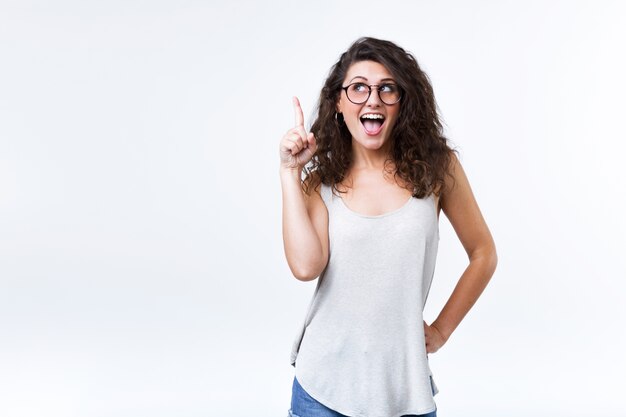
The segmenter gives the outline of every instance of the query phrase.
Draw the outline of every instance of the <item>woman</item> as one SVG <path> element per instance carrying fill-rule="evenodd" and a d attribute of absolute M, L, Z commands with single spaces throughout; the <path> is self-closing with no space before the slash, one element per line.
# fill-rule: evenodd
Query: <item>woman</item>
<path fill-rule="evenodd" d="M 430 82 L 412 55 L 391 42 L 370 38 L 357 39 L 332 68 L 320 95 L 318 115 L 308 134 L 305 130 L 302 109 L 294 96 L 295 126 L 283 136 L 280 145 L 280 172 L 283 200 L 283 234 L 285 254 L 294 277 L 305 282 L 320 277 L 302 326 L 293 345 L 291 364 L 296 368 L 289 415 L 297 417 L 322 416 L 436 416 L 437 408 L 433 398 L 438 391 L 428 364 L 428 355 L 441 348 L 479 297 L 496 269 L 497 257 L 494 242 L 479 209 L 459 160 L 443 135 Z M 423 310 L 433 276 L 439 237 L 438 220 L 441 209 L 452 224 L 471 261 L 437 319 L 429 325 L 423 321 Z"/>

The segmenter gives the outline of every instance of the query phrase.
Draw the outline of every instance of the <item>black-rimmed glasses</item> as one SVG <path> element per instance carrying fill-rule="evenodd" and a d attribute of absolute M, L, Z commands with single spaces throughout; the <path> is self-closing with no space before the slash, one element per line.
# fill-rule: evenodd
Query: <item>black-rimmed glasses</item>
<path fill-rule="evenodd" d="M 392 105 L 400 101 L 402 95 L 398 84 L 388 83 L 377 85 L 368 85 L 361 82 L 357 82 L 341 88 L 346 92 L 347 99 L 355 104 L 363 104 L 368 100 L 371 94 L 372 87 L 376 87 L 377 92 L 380 99 L 385 105 Z"/>

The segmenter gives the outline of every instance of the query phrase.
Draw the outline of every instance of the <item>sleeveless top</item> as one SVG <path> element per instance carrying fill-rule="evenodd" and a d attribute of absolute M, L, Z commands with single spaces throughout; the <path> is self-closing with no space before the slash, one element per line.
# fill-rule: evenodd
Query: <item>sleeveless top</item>
<path fill-rule="evenodd" d="M 334 194 L 329 186 L 321 184 L 321 196 L 327 208 L 329 221 L 329 261 L 319 278 L 304 321 L 293 344 L 290 362 L 295 368 L 295 377 L 309 395 L 331 409 L 351 417 L 398 417 L 408 414 L 424 414 L 436 410 L 434 396 L 439 392 L 432 376 L 425 345 L 423 310 L 430 289 L 435 267 L 439 236 L 437 211 L 433 194 L 421 199 L 412 197 L 400 208 L 380 215 L 372 216 L 358 213 L 350 209 L 340 196 Z"/>

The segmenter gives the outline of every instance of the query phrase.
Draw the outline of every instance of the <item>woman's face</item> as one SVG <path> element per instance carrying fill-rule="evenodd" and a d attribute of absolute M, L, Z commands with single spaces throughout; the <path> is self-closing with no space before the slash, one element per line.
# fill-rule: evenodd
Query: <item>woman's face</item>
<path fill-rule="evenodd" d="M 381 92 L 386 102 L 391 102 L 390 97 L 393 97 L 393 89 L 397 87 L 396 81 L 386 67 L 376 61 L 360 61 L 351 65 L 347 72 L 342 87 L 355 83 L 362 83 L 351 88 L 349 93 L 342 89 L 336 112 L 342 113 L 346 124 L 353 138 L 353 145 L 358 144 L 368 149 L 374 150 L 379 149 L 389 141 L 389 137 L 399 113 L 400 102 L 393 104 L 386 104 L 381 100 L 376 86 L 384 88 Z M 375 85 L 366 101 L 361 104 L 355 104 L 351 101 L 360 101 L 353 98 L 359 95 L 359 91 L 364 91 L 367 97 L 367 88 L 363 85 Z M 350 94 L 351 102 L 346 94 Z"/>

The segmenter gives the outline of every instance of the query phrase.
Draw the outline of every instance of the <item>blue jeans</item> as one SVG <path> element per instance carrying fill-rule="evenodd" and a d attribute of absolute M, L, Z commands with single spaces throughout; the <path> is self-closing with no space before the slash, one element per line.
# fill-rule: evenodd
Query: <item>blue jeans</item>
<path fill-rule="evenodd" d="M 303 389 L 294 376 L 292 391 L 291 407 L 289 410 L 289 417 L 349 417 L 325 406 L 313 398 Z M 429 413 L 419 415 L 407 415 L 402 417 L 436 417 L 436 410 Z"/>

